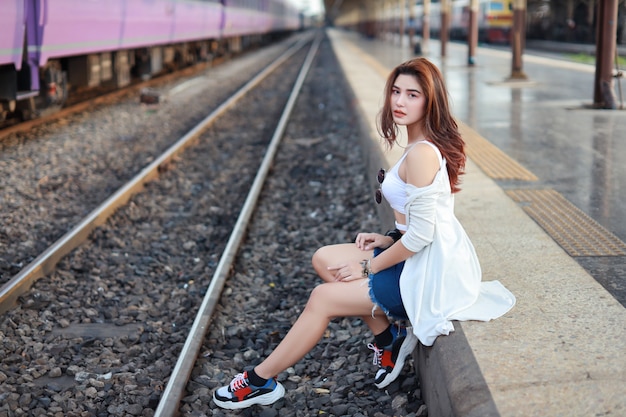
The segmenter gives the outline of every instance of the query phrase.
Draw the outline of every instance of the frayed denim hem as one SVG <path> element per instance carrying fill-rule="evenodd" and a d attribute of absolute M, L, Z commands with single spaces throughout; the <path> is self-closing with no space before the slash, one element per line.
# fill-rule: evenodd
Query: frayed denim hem
<path fill-rule="evenodd" d="M 401 296 L 399 288 L 399 282 L 404 264 L 404 261 L 374 274 L 370 274 L 368 278 L 369 294 L 371 300 L 374 304 L 371 314 L 374 318 L 376 308 L 380 308 L 388 317 L 396 319 L 408 319 L 401 300 Z M 379 248 L 374 248 L 374 258 L 383 251 Z M 374 279 L 378 280 L 375 283 Z"/>
<path fill-rule="evenodd" d="M 388 309 L 387 309 L 377 301 L 373 290 L 372 285 L 373 274 L 370 274 L 368 278 L 369 296 L 374 305 L 373 305 L 371 313 L 372 318 L 374 318 L 375 312 L 377 308 L 379 308 L 388 316 L 390 316 L 390 313 Z"/>
<path fill-rule="evenodd" d="M 375 274 L 370 274 L 368 278 L 369 295 L 371 300 L 374 304 L 371 311 L 371 315 L 374 319 L 375 312 L 378 307 L 385 313 L 385 315 L 394 319 L 402 320 L 406 320 L 409 318 L 406 316 L 398 315 L 393 313 L 381 303 L 377 301 L 374 291 L 372 287 L 372 282 Z"/>

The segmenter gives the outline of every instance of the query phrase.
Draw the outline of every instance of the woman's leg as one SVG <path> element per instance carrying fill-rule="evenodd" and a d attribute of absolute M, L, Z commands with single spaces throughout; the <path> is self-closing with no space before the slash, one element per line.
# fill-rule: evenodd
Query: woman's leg
<path fill-rule="evenodd" d="M 373 254 L 373 251 L 362 251 L 353 243 L 348 243 L 346 244 L 340 244 L 325 246 L 318 249 L 314 254 L 312 258 L 312 263 L 315 270 L 322 280 L 326 282 L 336 282 L 332 273 L 327 270 L 327 266 L 333 266 L 344 263 L 351 260 L 360 260 L 371 258 Z"/>
<path fill-rule="evenodd" d="M 385 315 L 380 309 L 376 309 L 372 318 L 372 310 L 374 305 L 369 296 L 369 289 L 367 281 L 363 279 L 353 281 L 325 283 L 320 285 L 313 290 L 303 312 L 285 337 L 277 347 L 262 363 L 255 367 L 255 372 L 262 378 L 271 378 L 296 363 L 302 358 L 318 343 L 325 331 L 331 319 L 338 317 L 344 317 L 357 316 L 368 317 L 368 324 L 375 334 L 382 332 L 388 327 L 389 323 Z"/>
<path fill-rule="evenodd" d="M 337 282 L 331 272 L 327 270 L 327 266 L 333 266 L 344 263 L 349 260 L 355 260 L 360 261 L 364 259 L 370 259 L 373 255 L 373 251 L 364 251 L 360 249 L 353 243 L 338 244 L 321 247 L 315 252 L 312 258 L 312 264 L 318 275 L 326 282 L 341 285 L 346 284 L 343 282 Z M 371 312 L 360 317 L 368 326 L 374 335 L 387 328 L 390 322 L 384 317 L 373 318 Z M 382 330 L 380 330 L 381 322 L 387 323 Z M 367 286 L 367 283 L 362 284 Z"/>

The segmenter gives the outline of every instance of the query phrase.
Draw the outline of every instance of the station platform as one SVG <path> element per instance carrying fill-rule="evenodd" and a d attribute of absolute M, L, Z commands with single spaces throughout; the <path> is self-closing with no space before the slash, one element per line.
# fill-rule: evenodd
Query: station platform
<path fill-rule="evenodd" d="M 478 251 L 485 281 L 499 280 L 516 295 L 517 305 L 504 316 L 491 322 L 455 322 L 455 332 L 438 338 L 432 347 L 419 346 L 414 355 L 429 416 L 564 416 L 626 416 L 626 274 L 626 227 L 623 223 L 626 196 L 618 192 L 626 167 L 626 110 L 592 110 L 586 105 L 593 100 L 593 67 L 524 56 L 530 73 L 527 81 L 508 81 L 511 65 L 510 53 L 479 48 L 476 65 L 468 68 L 466 46 L 450 44 L 446 58 L 442 58 L 437 40 L 431 40 L 426 57 L 438 65 L 446 78 L 453 109 L 467 145 L 468 161 L 460 192 L 456 197 L 456 213 Z M 392 67 L 414 56 L 409 47 L 396 41 L 367 39 L 354 32 L 326 29 L 353 93 L 361 118 L 353 122 L 364 130 L 364 145 L 368 152 L 368 172 L 374 173 L 381 167 L 389 168 L 397 159 L 401 149 L 386 153 L 377 133 L 375 121 L 381 106 L 385 80 Z M 380 212 L 388 225 L 392 220 L 390 211 Z M 586 86 L 577 79 L 578 75 L 590 80 Z"/>

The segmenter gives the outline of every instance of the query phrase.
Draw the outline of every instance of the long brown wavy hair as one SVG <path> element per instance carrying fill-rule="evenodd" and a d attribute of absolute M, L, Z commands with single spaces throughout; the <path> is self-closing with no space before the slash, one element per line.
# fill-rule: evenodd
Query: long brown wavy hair
<path fill-rule="evenodd" d="M 392 71 L 387 80 L 385 88 L 385 98 L 384 105 L 379 115 L 378 130 L 390 148 L 396 143 L 399 130 L 398 125 L 393 121 L 391 105 L 391 99 L 394 83 L 398 76 L 402 74 L 414 76 L 419 84 L 425 97 L 425 114 L 422 120 L 422 131 L 427 139 L 436 145 L 447 162 L 447 168 L 452 194 L 459 191 L 460 176 L 464 173 L 466 156 L 464 150 L 464 142 L 459 131 L 458 126 L 451 114 L 449 106 L 448 93 L 441 73 L 437 67 L 425 58 L 415 58 L 399 65 Z"/>

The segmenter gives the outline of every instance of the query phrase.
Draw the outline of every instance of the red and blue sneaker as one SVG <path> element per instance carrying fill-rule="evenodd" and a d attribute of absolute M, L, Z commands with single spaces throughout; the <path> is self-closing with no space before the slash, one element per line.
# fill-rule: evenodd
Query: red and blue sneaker
<path fill-rule="evenodd" d="M 214 403 L 220 407 L 233 410 L 245 408 L 256 404 L 261 405 L 269 405 L 275 402 L 284 396 L 285 392 L 283 385 L 276 381 L 276 378 L 270 378 L 264 386 L 255 386 L 250 384 L 247 372 L 243 372 L 235 376 L 228 386 L 220 387 L 214 392 L 213 399 Z"/>
<path fill-rule="evenodd" d="M 373 364 L 379 367 L 375 377 L 375 384 L 380 390 L 393 382 L 399 375 L 403 367 L 407 357 L 409 357 L 417 345 L 417 337 L 413 334 L 412 329 L 403 328 L 397 331 L 393 327 L 394 340 L 390 345 L 381 349 L 375 344 L 368 344 L 368 348 L 374 351 Z"/>

